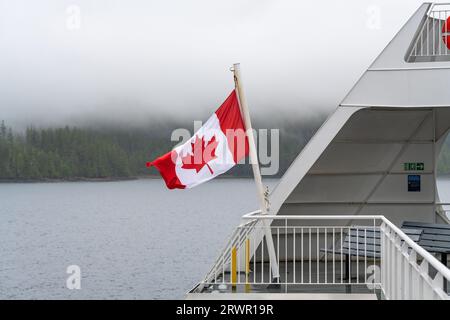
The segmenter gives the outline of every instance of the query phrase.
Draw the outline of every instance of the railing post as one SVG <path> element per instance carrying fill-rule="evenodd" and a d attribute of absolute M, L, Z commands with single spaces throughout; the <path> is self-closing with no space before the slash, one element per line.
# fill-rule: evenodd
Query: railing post
<path fill-rule="evenodd" d="M 390 264 L 389 266 L 390 260 L 389 262 L 390 248 L 389 230 L 388 226 L 385 226 L 384 240 L 385 244 L 384 257 L 384 266 L 385 282 L 384 287 L 386 299 L 390 299 L 390 286 L 389 282 L 390 274 Z"/>
<path fill-rule="evenodd" d="M 249 282 L 250 264 L 250 239 L 247 238 L 245 244 L 245 266 L 246 284 L 250 283 Z"/>
<path fill-rule="evenodd" d="M 285 269 L 285 276 L 284 281 L 286 285 L 285 287 L 287 291 L 288 275 L 288 268 L 287 264 L 288 260 L 288 248 L 287 250 L 288 244 L 288 221 L 289 220 L 285 219 L 285 255 L 284 259 Z M 279 268 L 279 265 L 278 266 Z"/>
<path fill-rule="evenodd" d="M 233 246 L 231 252 L 231 282 L 233 287 L 237 286 L 236 285 L 237 279 L 237 250 L 235 246 Z"/>
<path fill-rule="evenodd" d="M 443 274 L 437 273 L 435 277 L 432 282 L 432 288 L 436 295 L 440 298 L 440 295 L 443 294 L 444 296 L 448 295 L 444 287 L 443 283 L 444 279 L 442 275 Z"/>
<path fill-rule="evenodd" d="M 414 299 L 419 299 L 419 277 L 417 260 L 417 256 L 415 251 L 410 252 L 409 261 L 412 269 L 411 278 L 411 298 Z"/>
<path fill-rule="evenodd" d="M 428 275 L 429 266 L 427 261 L 426 260 L 422 260 L 421 264 L 419 265 L 420 279 L 419 286 L 420 284 L 420 293 L 421 299 L 428 299 L 428 294 L 427 289 L 428 285 L 425 280 L 425 279 Z"/>
<path fill-rule="evenodd" d="M 386 273 L 387 275 L 386 268 L 386 231 L 386 227 L 384 223 L 382 223 L 380 227 L 380 242 L 381 246 L 380 251 L 380 260 L 381 258 L 380 265 L 380 273 L 381 285 L 381 289 L 385 296 L 385 298 L 387 294 L 386 291 L 386 282 L 387 284 L 386 277 Z"/>
<path fill-rule="evenodd" d="M 397 235 L 395 239 L 396 265 L 396 300 L 401 300 L 403 297 L 403 282 L 402 284 L 403 259 L 401 249 L 401 241 L 400 239 Z"/>
<path fill-rule="evenodd" d="M 297 228 L 293 227 L 293 281 L 292 281 L 295 285 L 296 281 L 296 269 L 295 271 L 296 265 L 296 229 Z"/>
<path fill-rule="evenodd" d="M 408 252 L 408 246 L 405 241 L 401 246 L 402 262 L 402 266 L 403 264 L 402 271 L 402 276 L 401 274 L 402 280 L 402 299 L 406 299 L 405 300 L 409 299 L 409 273 Z"/>

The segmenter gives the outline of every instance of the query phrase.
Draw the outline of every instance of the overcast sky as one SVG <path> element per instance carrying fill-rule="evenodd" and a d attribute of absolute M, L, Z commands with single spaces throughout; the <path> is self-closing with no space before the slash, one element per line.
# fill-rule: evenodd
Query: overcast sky
<path fill-rule="evenodd" d="M 321 1 L 239 0 L 214 1 L 208 0 L 155 1 L 151 0 L 39 0 L 0 0 L 0 118 L 15 123 L 61 124 L 84 118 L 119 118 L 126 122 L 164 116 L 185 116 L 189 119 L 214 111 L 234 86 L 229 66 L 240 61 L 248 100 L 252 114 L 272 111 L 298 118 L 320 110 L 332 111 L 355 82 L 422 2 L 418 0 L 325 0 Z"/>

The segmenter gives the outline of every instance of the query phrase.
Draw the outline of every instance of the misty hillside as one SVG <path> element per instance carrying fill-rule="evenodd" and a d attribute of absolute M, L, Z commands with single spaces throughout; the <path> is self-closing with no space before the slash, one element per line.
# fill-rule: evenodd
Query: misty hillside
<path fill-rule="evenodd" d="M 155 123 L 149 126 L 149 129 L 135 128 L 99 126 L 95 129 L 87 127 L 34 128 L 30 127 L 23 132 L 17 132 L 2 121 L 0 125 L 0 180 L 5 181 L 23 181 L 96 179 L 119 179 L 159 175 L 155 168 L 147 169 L 145 163 L 171 150 L 176 143 L 170 140 L 171 133 L 174 129 L 182 127 L 182 123 L 167 120 L 162 123 Z M 272 127 L 263 121 L 255 121 L 255 128 L 273 128 L 280 127 L 280 170 L 276 176 L 281 176 L 324 120 L 324 116 L 313 119 L 306 119 L 302 121 L 292 121 L 271 119 Z M 450 140 L 443 147 L 438 168 L 438 174 L 450 174 Z M 247 164 L 234 167 L 224 176 L 251 177 L 251 167 Z"/>
<path fill-rule="evenodd" d="M 112 179 L 127 178 L 158 175 L 156 168 L 147 169 L 145 163 L 171 150 L 176 143 L 169 140 L 173 129 L 184 127 L 186 123 L 168 120 L 149 125 L 148 129 L 119 126 L 109 126 L 104 124 L 93 127 L 75 127 L 37 128 L 29 127 L 23 131 L 19 131 L 7 126 L 3 120 L 0 125 L 0 179 L 4 181 L 22 181 L 56 179 L 70 180 L 85 179 Z M 254 128 L 280 128 L 280 168 L 277 177 L 283 173 L 324 120 L 325 116 L 314 118 L 309 118 L 302 121 L 291 121 L 269 117 L 271 125 L 267 125 L 268 120 L 255 120 Z M 224 175 L 228 176 L 251 177 L 251 169 L 249 164 L 237 166 Z"/>

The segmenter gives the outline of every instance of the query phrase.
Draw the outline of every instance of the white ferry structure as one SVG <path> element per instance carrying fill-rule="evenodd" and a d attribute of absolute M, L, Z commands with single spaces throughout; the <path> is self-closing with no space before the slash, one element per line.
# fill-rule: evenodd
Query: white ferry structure
<path fill-rule="evenodd" d="M 450 223 L 438 193 L 436 182 L 437 159 L 450 127 L 450 42 L 450 4 L 423 3 L 381 53 L 300 153 L 269 196 L 270 209 L 267 214 L 257 211 L 245 214 L 207 274 L 187 295 L 187 299 L 449 299 L 450 270 L 447 266 L 447 255 L 450 251 Z"/>

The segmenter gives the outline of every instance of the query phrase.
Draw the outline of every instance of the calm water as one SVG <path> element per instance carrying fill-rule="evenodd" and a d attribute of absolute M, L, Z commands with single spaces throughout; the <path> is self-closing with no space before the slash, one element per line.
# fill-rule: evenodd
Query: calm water
<path fill-rule="evenodd" d="M 0 298 L 49 299 L 78 298 L 119 299 L 126 298 L 135 299 L 180 298 L 205 275 L 241 216 L 257 207 L 255 186 L 251 180 L 234 179 L 230 180 L 215 180 L 191 190 L 168 191 L 161 180 L 146 180 L 119 182 L 96 182 L 0 184 Z M 82 275 L 81 290 L 70 290 L 66 288 L 66 267 L 74 264 L 80 266 Z"/>
<path fill-rule="evenodd" d="M 243 213 L 253 210 L 257 205 L 253 181 L 241 179 L 215 180 L 191 190 L 168 191 L 160 180 L 90 183 L 56 183 L 0 184 L 0 299 L 138 299 L 183 298 L 184 294 L 205 275 Z M 81 290 L 70 290 L 66 288 L 66 267 L 74 264 L 80 266 L 82 274 Z M 439 180 L 440 193 L 443 201 L 450 202 L 450 180 Z M 274 185 L 276 181 L 269 181 L 269 185 Z"/>

